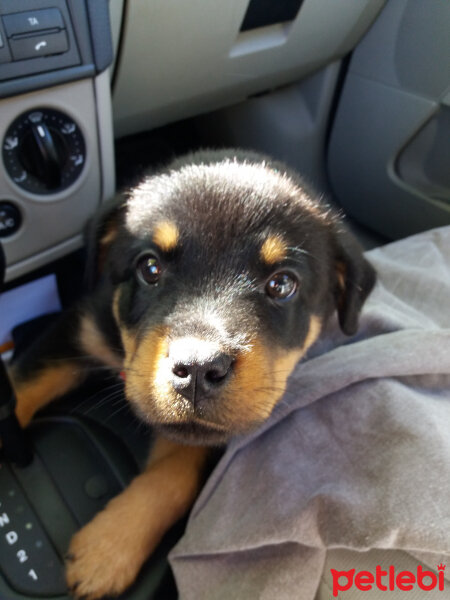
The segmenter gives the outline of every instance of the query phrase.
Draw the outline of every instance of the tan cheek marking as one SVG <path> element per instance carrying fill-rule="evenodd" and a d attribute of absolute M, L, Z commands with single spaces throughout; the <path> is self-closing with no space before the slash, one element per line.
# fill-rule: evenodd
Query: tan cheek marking
<path fill-rule="evenodd" d="M 297 349 L 278 355 L 280 356 L 273 361 L 273 383 L 274 387 L 277 391 L 274 395 L 272 407 L 285 391 L 287 382 L 287 380 L 295 367 L 306 351 L 302 347 L 301 349 Z"/>
<path fill-rule="evenodd" d="M 268 350 L 260 339 L 256 339 L 252 342 L 250 350 L 240 355 L 235 362 L 233 377 L 225 392 L 225 401 L 224 408 L 227 422 L 237 429 L 244 429 L 253 423 L 262 421 L 269 416 L 272 406 L 270 399 L 272 392 L 272 384 L 270 376 L 271 360 Z"/>
<path fill-rule="evenodd" d="M 322 325 L 321 321 L 317 316 L 313 315 L 310 320 L 308 332 L 302 347 L 286 353 L 282 356 L 274 361 L 274 387 L 282 391 L 277 397 L 274 397 L 274 406 L 285 391 L 288 379 L 296 365 L 317 339 L 319 337 Z"/>
<path fill-rule="evenodd" d="M 42 408 L 54 399 L 63 395 L 82 381 L 83 374 L 78 367 L 70 363 L 66 363 L 56 367 L 48 367 L 39 372 L 28 380 L 24 381 L 20 381 L 16 375 L 14 369 L 11 372 L 13 387 L 15 391 L 17 403 L 16 412 L 18 419 L 22 426 L 26 426 L 30 422 L 33 415 L 41 408 Z"/>
<path fill-rule="evenodd" d="M 163 327 L 157 327 L 145 335 L 133 357 L 132 368 L 126 380 L 126 391 L 130 398 L 139 404 L 143 411 L 148 415 L 148 400 L 151 399 L 152 407 L 160 405 L 167 413 L 158 415 L 163 419 L 169 419 L 171 390 L 168 380 L 164 375 L 164 370 L 161 366 L 163 361 L 167 356 L 168 351 L 167 330 Z"/>
<path fill-rule="evenodd" d="M 268 350 L 262 351 L 259 341 L 247 357 L 237 362 L 238 366 L 235 372 L 234 388 L 227 395 L 230 399 L 231 411 L 237 426 L 241 423 L 261 422 L 268 418 L 277 402 L 285 392 L 287 379 L 295 366 L 304 353 L 304 349 L 298 349 L 275 356 Z"/>
<path fill-rule="evenodd" d="M 346 274 L 346 266 L 343 262 L 339 261 L 336 263 L 336 267 L 338 284 L 342 291 L 344 291 L 346 286 L 345 284 Z"/>
<path fill-rule="evenodd" d="M 118 233 L 118 224 L 112 221 L 107 227 L 107 229 L 103 235 L 98 242 L 97 271 L 98 275 L 99 275 L 105 262 L 106 256 L 109 248 L 114 241 L 117 237 Z"/>
<path fill-rule="evenodd" d="M 119 309 L 120 293 L 120 289 L 116 289 L 113 294 L 112 311 L 117 324 L 120 325 Z"/>
<path fill-rule="evenodd" d="M 116 225 L 114 228 L 112 227 L 108 230 L 105 233 L 101 238 L 99 242 L 101 245 L 106 246 L 110 245 L 116 238 L 118 233 L 118 228 Z"/>
<path fill-rule="evenodd" d="M 310 319 L 308 332 L 302 347 L 288 352 L 283 351 L 273 352 L 266 348 L 260 340 L 255 340 L 250 351 L 236 360 L 234 378 L 226 392 L 228 418 L 237 428 L 256 422 L 261 422 L 268 418 L 274 407 L 285 391 L 288 378 L 298 362 L 304 355 L 308 349 L 317 339 L 320 334 L 322 324 L 320 318 L 314 315 Z"/>
<path fill-rule="evenodd" d="M 167 328 L 159 327 L 147 333 L 138 346 L 135 334 L 124 327 L 121 323 L 119 312 L 120 288 L 113 294 L 113 314 L 119 328 L 125 352 L 124 368 L 127 374 L 125 382 L 125 390 L 127 398 L 137 406 L 142 412 L 143 417 L 159 416 L 161 420 L 170 420 L 170 400 L 172 393 L 169 383 L 164 377 L 161 363 L 166 356 L 168 351 Z M 154 415 L 154 406 L 159 404 L 161 409 L 160 413 L 166 411 L 166 414 Z M 153 410 L 152 415 L 148 415 L 151 408 Z"/>
<path fill-rule="evenodd" d="M 287 250 L 286 242 L 278 235 L 274 235 L 267 238 L 264 242 L 260 250 L 260 256 L 263 262 L 269 265 L 271 265 L 281 261 L 285 259 Z"/>
<path fill-rule="evenodd" d="M 312 315 L 310 321 L 308 332 L 303 345 L 302 350 L 303 354 L 309 349 L 318 338 L 320 334 L 322 327 L 322 322 L 320 318 L 316 315 Z"/>
<path fill-rule="evenodd" d="M 130 358 L 132 357 L 136 350 L 136 341 L 135 336 L 132 332 L 125 328 L 121 322 L 119 312 L 120 292 L 120 288 L 113 293 L 113 297 L 112 310 L 114 318 L 119 328 L 123 346 L 125 351 L 125 367 L 129 362 Z"/>
<path fill-rule="evenodd" d="M 159 405 L 168 412 L 164 415 L 158 415 L 162 418 L 170 419 L 169 400 L 172 394 L 171 388 L 168 381 L 164 378 L 163 369 L 161 369 L 161 363 L 166 357 L 168 349 L 167 334 L 166 328 L 159 327 L 147 333 L 138 346 L 135 334 L 125 328 L 121 322 L 119 312 L 120 288 L 113 294 L 113 314 L 119 328 L 125 352 L 124 366 L 127 373 L 125 384 L 126 396 L 139 407 L 146 416 L 150 407 L 148 403 L 150 398 L 154 404 Z"/>
<path fill-rule="evenodd" d="M 164 221 L 157 224 L 154 231 L 153 237 L 153 241 L 162 251 L 167 252 L 172 251 L 176 246 L 178 242 L 179 236 L 179 232 L 177 226 L 173 222 L 169 221 Z"/>
<path fill-rule="evenodd" d="M 84 315 L 81 319 L 79 341 L 83 349 L 89 354 L 107 365 L 116 368 L 120 368 L 122 365 L 122 359 L 114 353 L 108 345 L 101 332 L 93 319 L 90 315 Z"/>
<path fill-rule="evenodd" d="M 149 380 L 153 380 L 160 363 L 166 356 L 168 351 L 167 332 L 165 327 L 156 327 L 155 329 L 147 333 L 141 343 L 134 359 L 134 368 L 138 371 L 147 375 L 148 375 Z"/>
<path fill-rule="evenodd" d="M 319 337 L 322 325 L 320 318 L 314 315 L 313 315 L 310 320 L 308 331 L 304 342 L 301 348 L 292 350 L 288 352 L 283 352 L 278 358 L 274 360 L 274 380 L 282 391 L 283 394 L 286 388 L 287 380 L 297 364 L 307 351 Z"/>

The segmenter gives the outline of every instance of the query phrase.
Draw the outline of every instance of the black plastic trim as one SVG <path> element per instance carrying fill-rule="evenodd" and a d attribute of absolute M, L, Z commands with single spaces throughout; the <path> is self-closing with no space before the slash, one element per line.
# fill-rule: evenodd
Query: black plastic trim
<path fill-rule="evenodd" d="M 272 0 L 250 0 L 243 22 L 241 26 L 241 31 L 245 31 L 276 24 L 290 21 L 295 19 L 301 7 L 303 0 Z"/>
<path fill-rule="evenodd" d="M 97 72 L 102 72 L 113 62 L 113 46 L 112 41 L 109 8 L 109 4 L 108 0 L 86 0 L 87 4 L 88 21 L 90 27 L 91 41 L 94 57 L 95 65 Z"/>

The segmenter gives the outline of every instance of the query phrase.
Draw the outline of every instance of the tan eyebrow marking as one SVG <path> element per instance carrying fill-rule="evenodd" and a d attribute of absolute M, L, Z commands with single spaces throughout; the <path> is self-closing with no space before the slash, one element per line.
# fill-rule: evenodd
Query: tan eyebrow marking
<path fill-rule="evenodd" d="M 278 235 L 270 235 L 264 242 L 260 250 L 260 257 L 266 264 L 270 265 L 280 261 L 286 258 L 287 248 L 286 242 Z"/>
<path fill-rule="evenodd" d="M 177 226 L 173 222 L 169 221 L 162 221 L 156 225 L 153 236 L 153 241 L 162 251 L 167 252 L 173 250 L 176 246 L 178 242 L 179 238 L 179 232 Z"/>

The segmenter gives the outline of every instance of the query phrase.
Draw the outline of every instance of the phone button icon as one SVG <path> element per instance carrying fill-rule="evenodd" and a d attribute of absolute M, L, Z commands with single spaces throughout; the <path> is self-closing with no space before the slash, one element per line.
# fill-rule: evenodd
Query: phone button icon
<path fill-rule="evenodd" d="M 36 52 L 38 52 L 43 49 L 47 47 L 47 42 L 46 40 L 42 40 L 37 43 L 36 44 L 34 48 Z"/>

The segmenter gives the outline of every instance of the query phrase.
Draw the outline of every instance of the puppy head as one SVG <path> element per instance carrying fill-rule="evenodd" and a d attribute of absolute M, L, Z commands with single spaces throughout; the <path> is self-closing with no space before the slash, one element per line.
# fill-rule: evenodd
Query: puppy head
<path fill-rule="evenodd" d="M 111 221 L 115 226 L 103 234 L 107 249 L 104 273 L 112 289 L 112 311 L 119 328 L 125 355 L 126 395 L 141 417 L 172 438 L 190 443 L 219 444 L 258 425 L 267 418 L 282 395 L 291 370 L 317 338 L 326 320 L 337 308 L 342 329 L 348 334 L 355 332 L 360 310 L 375 281 L 374 271 L 362 256 L 358 244 L 342 231 L 336 217 L 319 205 L 296 179 L 267 162 L 215 159 L 213 155 L 147 179 L 130 193 L 125 209 Z"/>

